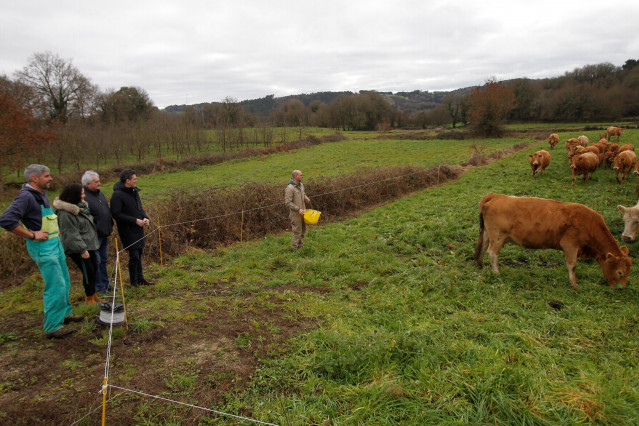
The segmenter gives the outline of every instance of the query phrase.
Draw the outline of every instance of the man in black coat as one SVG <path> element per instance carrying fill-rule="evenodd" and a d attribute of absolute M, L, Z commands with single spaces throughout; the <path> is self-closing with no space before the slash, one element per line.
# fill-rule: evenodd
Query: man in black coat
<path fill-rule="evenodd" d="M 95 171 L 89 170 L 83 174 L 81 179 L 85 192 L 85 200 L 88 204 L 90 212 L 93 217 L 98 236 L 99 246 L 97 253 L 98 268 L 96 274 L 96 291 L 103 293 L 108 293 L 113 290 L 109 285 L 109 278 L 107 270 L 108 256 L 108 238 L 111 234 L 113 229 L 113 221 L 108 202 L 105 196 L 101 191 L 101 184 L 99 176 Z"/>
<path fill-rule="evenodd" d="M 111 213 L 116 222 L 118 233 L 122 242 L 123 248 L 127 250 L 129 254 L 129 269 L 130 281 L 133 286 L 142 285 L 153 285 L 144 278 L 141 258 L 143 253 L 143 249 L 145 244 L 143 227 L 149 225 L 149 218 L 145 211 L 143 210 L 137 186 L 137 180 L 136 171 L 129 169 L 125 169 L 120 174 L 120 181 L 114 185 L 110 205 Z"/>

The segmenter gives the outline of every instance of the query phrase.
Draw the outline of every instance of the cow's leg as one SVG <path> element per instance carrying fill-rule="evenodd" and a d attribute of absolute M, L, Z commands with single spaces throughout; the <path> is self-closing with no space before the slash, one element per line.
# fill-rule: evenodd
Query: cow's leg
<path fill-rule="evenodd" d="M 578 288 L 577 279 L 575 271 L 577 263 L 577 257 L 578 249 L 572 244 L 562 242 L 559 243 L 562 247 L 569 275 L 569 279 L 572 287 L 576 290 Z"/>
<path fill-rule="evenodd" d="M 489 244 L 488 234 L 484 230 L 480 232 L 480 236 L 475 251 L 475 259 L 476 263 L 479 268 L 483 268 L 483 264 L 484 254 Z"/>
<path fill-rule="evenodd" d="M 499 274 L 498 265 L 498 257 L 499 253 L 506 240 L 502 239 L 493 238 L 490 242 L 488 246 L 487 250 L 489 257 L 491 266 L 493 270 L 496 274 Z"/>

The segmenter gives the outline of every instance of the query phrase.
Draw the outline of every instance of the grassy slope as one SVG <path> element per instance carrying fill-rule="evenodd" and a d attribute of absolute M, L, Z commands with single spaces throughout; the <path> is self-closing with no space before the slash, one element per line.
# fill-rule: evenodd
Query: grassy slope
<path fill-rule="evenodd" d="M 564 423 L 587 420 L 631 425 L 639 416 L 637 361 L 637 265 L 625 290 L 616 292 L 603 285 L 603 278 L 596 262 L 580 260 L 577 271 L 581 286 L 577 292 L 570 287 L 561 252 L 529 251 L 507 245 L 500 257 L 501 277 L 477 269 L 470 263 L 477 236 L 477 205 L 484 194 L 492 191 L 520 195 L 534 195 L 584 203 L 602 212 L 615 237 L 623 230 L 616 204 L 635 205 L 635 179 L 622 186 L 615 183 L 612 171 L 598 171 L 594 181 L 571 188 L 565 150 L 557 149 L 547 175 L 532 180 L 526 155 L 538 148 L 533 147 L 485 168 L 472 170 L 456 183 L 428 190 L 369 212 L 356 219 L 310 229 L 306 248 L 293 254 L 288 249 L 289 235 L 276 236 L 207 254 L 192 253 L 175 260 L 169 268 L 149 267 L 159 285 L 129 295 L 135 334 L 209 315 L 210 309 L 227 312 L 241 321 L 248 316 L 246 298 L 251 294 L 260 309 L 273 310 L 292 321 L 320 320 L 321 326 L 286 343 L 267 347 L 262 366 L 247 389 L 228 393 L 225 404 L 213 408 L 248 414 L 252 417 L 282 424 L 310 424 L 332 419 L 335 424 L 400 422 L 418 424 L 439 422 L 500 423 Z M 38 327 L 37 305 L 19 292 L 38 290 L 30 280 L 23 289 L 8 291 L 0 304 L 2 317 L 27 312 L 34 330 Z M 128 348 L 127 337 L 113 348 L 112 381 L 139 388 L 136 378 L 143 367 L 117 362 L 142 347 Z M 183 411 L 144 400 L 136 409 L 137 419 L 185 419 Z M 197 387 L 178 386 L 165 378 L 164 396 L 194 403 L 200 393 Z M 188 358 L 190 341 L 170 342 L 179 346 L 170 364 L 197 367 L 198 359 Z M 223 284 L 227 290 L 197 304 L 183 303 L 187 296 L 207 289 L 212 283 Z M 19 336 L 2 333 L 7 362 L 20 351 L 21 344 L 33 345 Z M 242 333 L 230 346 L 261 348 L 260 338 L 248 339 Z M 294 164 L 315 164 L 317 152 L 299 152 Z M 278 333 L 278 327 L 267 321 L 249 326 Z M 174 370 L 155 367 L 152 374 L 173 378 Z M 220 365 L 228 362 L 219 352 L 205 355 Z M 111 418 L 124 408 L 113 404 L 108 407 Z M 9 391 L 16 386 L 5 376 L 2 388 Z M 74 356 L 59 365 L 83 364 Z M 85 339 L 96 331 L 87 329 L 76 338 Z M 552 309 L 547 302 L 562 302 L 562 310 Z M 639 249 L 631 245 L 631 255 L 636 258 Z"/>

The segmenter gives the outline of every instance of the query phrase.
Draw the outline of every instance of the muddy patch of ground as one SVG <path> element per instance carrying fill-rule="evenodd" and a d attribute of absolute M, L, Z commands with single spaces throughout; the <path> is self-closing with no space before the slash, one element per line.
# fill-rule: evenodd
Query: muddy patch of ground
<path fill-rule="evenodd" d="M 206 309 L 198 309 L 198 316 L 186 315 L 182 318 L 151 318 L 148 330 L 114 328 L 109 369 L 107 419 L 109 424 L 132 424 L 141 421 L 161 421 L 177 417 L 183 422 L 195 423 L 204 416 L 214 417 L 214 414 L 121 390 L 131 390 L 213 409 L 226 400 L 227 396 L 242 391 L 263 358 L 274 356 L 283 349 L 283 344 L 295 334 L 317 327 L 317 320 L 302 317 L 292 318 L 283 307 L 287 300 L 275 296 L 279 291 L 308 292 L 317 289 L 289 287 L 273 291 L 266 308 L 263 298 L 258 302 L 250 292 L 241 296 L 242 309 L 227 309 L 219 304 Z M 71 424 L 79 420 L 81 424 L 100 424 L 102 411 L 102 398 L 99 392 L 104 381 L 107 350 L 104 335 L 108 328 L 94 324 L 98 317 L 86 319 L 81 331 L 61 340 L 46 339 L 41 332 L 42 315 L 19 313 L 6 318 L 2 326 L 4 339 L 0 344 L 0 424 Z M 227 292 L 224 284 L 217 284 L 210 288 L 181 300 L 184 306 L 190 307 L 210 299 L 214 291 L 218 296 Z"/>

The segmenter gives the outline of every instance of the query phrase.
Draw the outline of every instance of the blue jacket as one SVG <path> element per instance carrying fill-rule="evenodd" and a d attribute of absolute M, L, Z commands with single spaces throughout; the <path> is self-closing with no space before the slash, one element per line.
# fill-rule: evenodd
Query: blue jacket
<path fill-rule="evenodd" d="M 0 226 L 8 231 L 14 230 L 22 222 L 30 231 L 37 231 L 41 230 L 42 224 L 42 219 L 41 204 L 46 208 L 50 208 L 50 204 L 46 193 L 41 193 L 27 184 L 23 184 L 22 188 L 11 204 L 0 218 Z"/>

